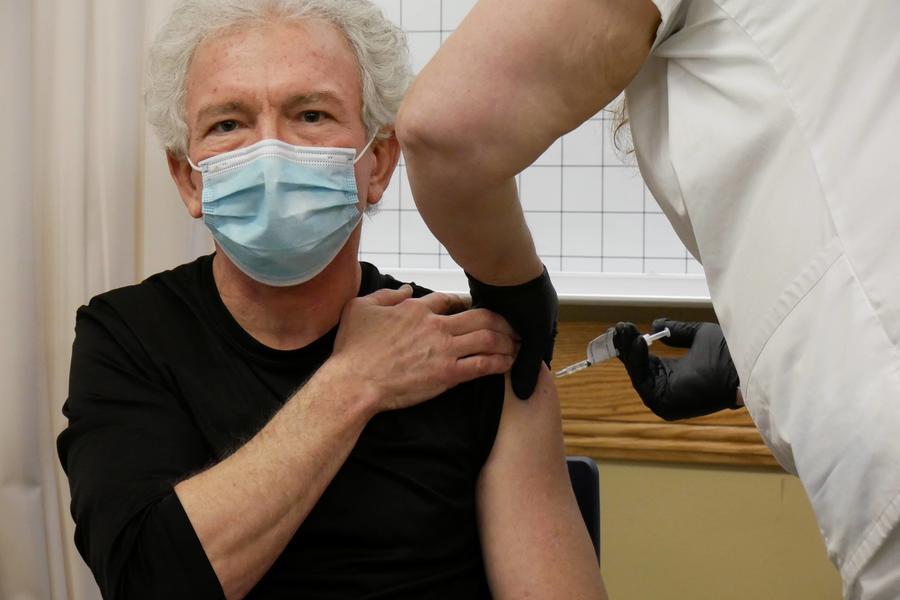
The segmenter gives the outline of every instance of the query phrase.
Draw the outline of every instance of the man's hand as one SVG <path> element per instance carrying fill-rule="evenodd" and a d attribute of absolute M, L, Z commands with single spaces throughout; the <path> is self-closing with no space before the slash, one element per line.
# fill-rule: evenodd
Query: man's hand
<path fill-rule="evenodd" d="M 484 284 L 467 273 L 474 308 L 486 308 L 503 316 L 521 338 L 521 345 L 511 373 L 513 391 L 518 398 L 527 399 L 533 394 L 543 361 L 549 366 L 552 358 L 557 326 L 559 301 L 555 290 L 545 267 L 541 276 L 524 284 L 508 286 L 499 286 Z"/>
<path fill-rule="evenodd" d="M 619 358 L 625 366 L 634 387 L 647 407 L 663 419 L 672 420 L 699 416 L 715 412 L 725 408 L 739 408 L 738 395 L 739 379 L 720 327 L 715 323 L 673 321 L 665 319 L 658 319 L 653 322 L 653 332 L 669 327 L 671 336 L 662 340 L 666 345 L 690 349 L 687 354 L 680 359 L 661 358 L 649 354 L 646 342 L 633 323 L 617 323 L 614 344 L 619 351 Z"/>
<path fill-rule="evenodd" d="M 516 346 L 515 335 L 509 324 L 500 316 L 485 309 L 468 310 L 464 300 L 452 294 L 433 293 L 421 298 L 412 298 L 412 287 L 405 285 L 398 290 L 383 289 L 364 297 L 351 300 L 344 308 L 331 360 L 339 363 L 346 377 L 352 377 L 375 395 L 375 412 L 407 407 L 434 397 L 454 386 L 478 377 L 506 372 L 512 366 Z"/>

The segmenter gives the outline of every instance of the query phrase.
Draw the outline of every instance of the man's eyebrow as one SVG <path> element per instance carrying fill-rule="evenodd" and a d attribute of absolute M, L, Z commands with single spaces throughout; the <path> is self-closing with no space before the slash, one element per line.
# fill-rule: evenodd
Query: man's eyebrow
<path fill-rule="evenodd" d="M 249 113 L 250 109 L 248 105 L 239 101 L 231 101 L 222 103 L 205 105 L 198 112 L 197 121 L 202 122 L 209 119 L 226 114 L 241 113 Z"/>
<path fill-rule="evenodd" d="M 288 112 L 310 105 L 323 103 L 342 105 L 344 104 L 340 97 L 331 91 L 324 90 L 314 92 L 307 94 L 298 94 L 290 97 L 284 103 L 284 109 Z"/>

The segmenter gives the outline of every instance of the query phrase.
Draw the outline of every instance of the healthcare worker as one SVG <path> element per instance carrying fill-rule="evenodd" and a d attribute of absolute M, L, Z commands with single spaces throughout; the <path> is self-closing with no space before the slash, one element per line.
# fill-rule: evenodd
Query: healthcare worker
<path fill-rule="evenodd" d="M 900 1 L 882 0 L 481 0 L 419 76 L 401 109 L 398 126 L 413 192 L 425 221 L 473 281 L 473 296 L 504 314 L 519 331 L 528 362 L 551 353 L 556 299 L 536 252 L 518 202 L 514 178 L 556 140 L 608 105 L 624 90 L 634 147 L 642 175 L 683 242 L 704 265 L 714 307 L 732 355 L 744 401 L 769 448 L 787 470 L 798 474 L 812 503 L 829 555 L 841 572 L 847 599 L 900 599 L 900 148 Z M 531 385 L 520 373 L 535 370 L 519 365 L 521 393 Z"/>

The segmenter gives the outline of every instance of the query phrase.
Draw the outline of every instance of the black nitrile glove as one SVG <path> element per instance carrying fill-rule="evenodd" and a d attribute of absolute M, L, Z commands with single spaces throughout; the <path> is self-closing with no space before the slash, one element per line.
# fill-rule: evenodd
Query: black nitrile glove
<path fill-rule="evenodd" d="M 719 325 L 713 323 L 676 321 L 657 318 L 653 323 L 653 333 L 669 327 L 671 337 L 661 339 L 666 345 L 689 349 L 686 355 L 679 359 L 662 358 L 649 354 L 646 342 L 633 323 L 617 323 L 614 344 L 636 390 L 647 407 L 666 421 L 706 415 L 726 408 L 737 408 L 738 376 Z"/>
<path fill-rule="evenodd" d="M 521 345 L 511 371 L 512 389 L 519 399 L 528 399 L 534 391 L 542 360 L 549 366 L 552 356 L 557 327 L 559 301 L 545 267 L 542 275 L 524 284 L 508 286 L 498 286 L 482 283 L 466 273 L 468 280 L 474 308 L 485 308 L 497 313 L 505 318 L 521 338 Z"/>

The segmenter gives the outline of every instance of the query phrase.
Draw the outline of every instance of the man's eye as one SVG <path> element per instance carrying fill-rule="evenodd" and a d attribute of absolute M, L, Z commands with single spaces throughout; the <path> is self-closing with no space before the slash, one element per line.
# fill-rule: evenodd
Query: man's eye
<path fill-rule="evenodd" d="M 213 130 L 219 133 L 229 133 L 235 131 L 238 127 L 237 121 L 233 120 L 225 120 L 214 125 Z"/>
<path fill-rule="evenodd" d="M 305 111 L 301 113 L 301 118 L 304 122 L 311 123 L 319 123 L 323 116 L 323 113 L 319 111 Z"/>

